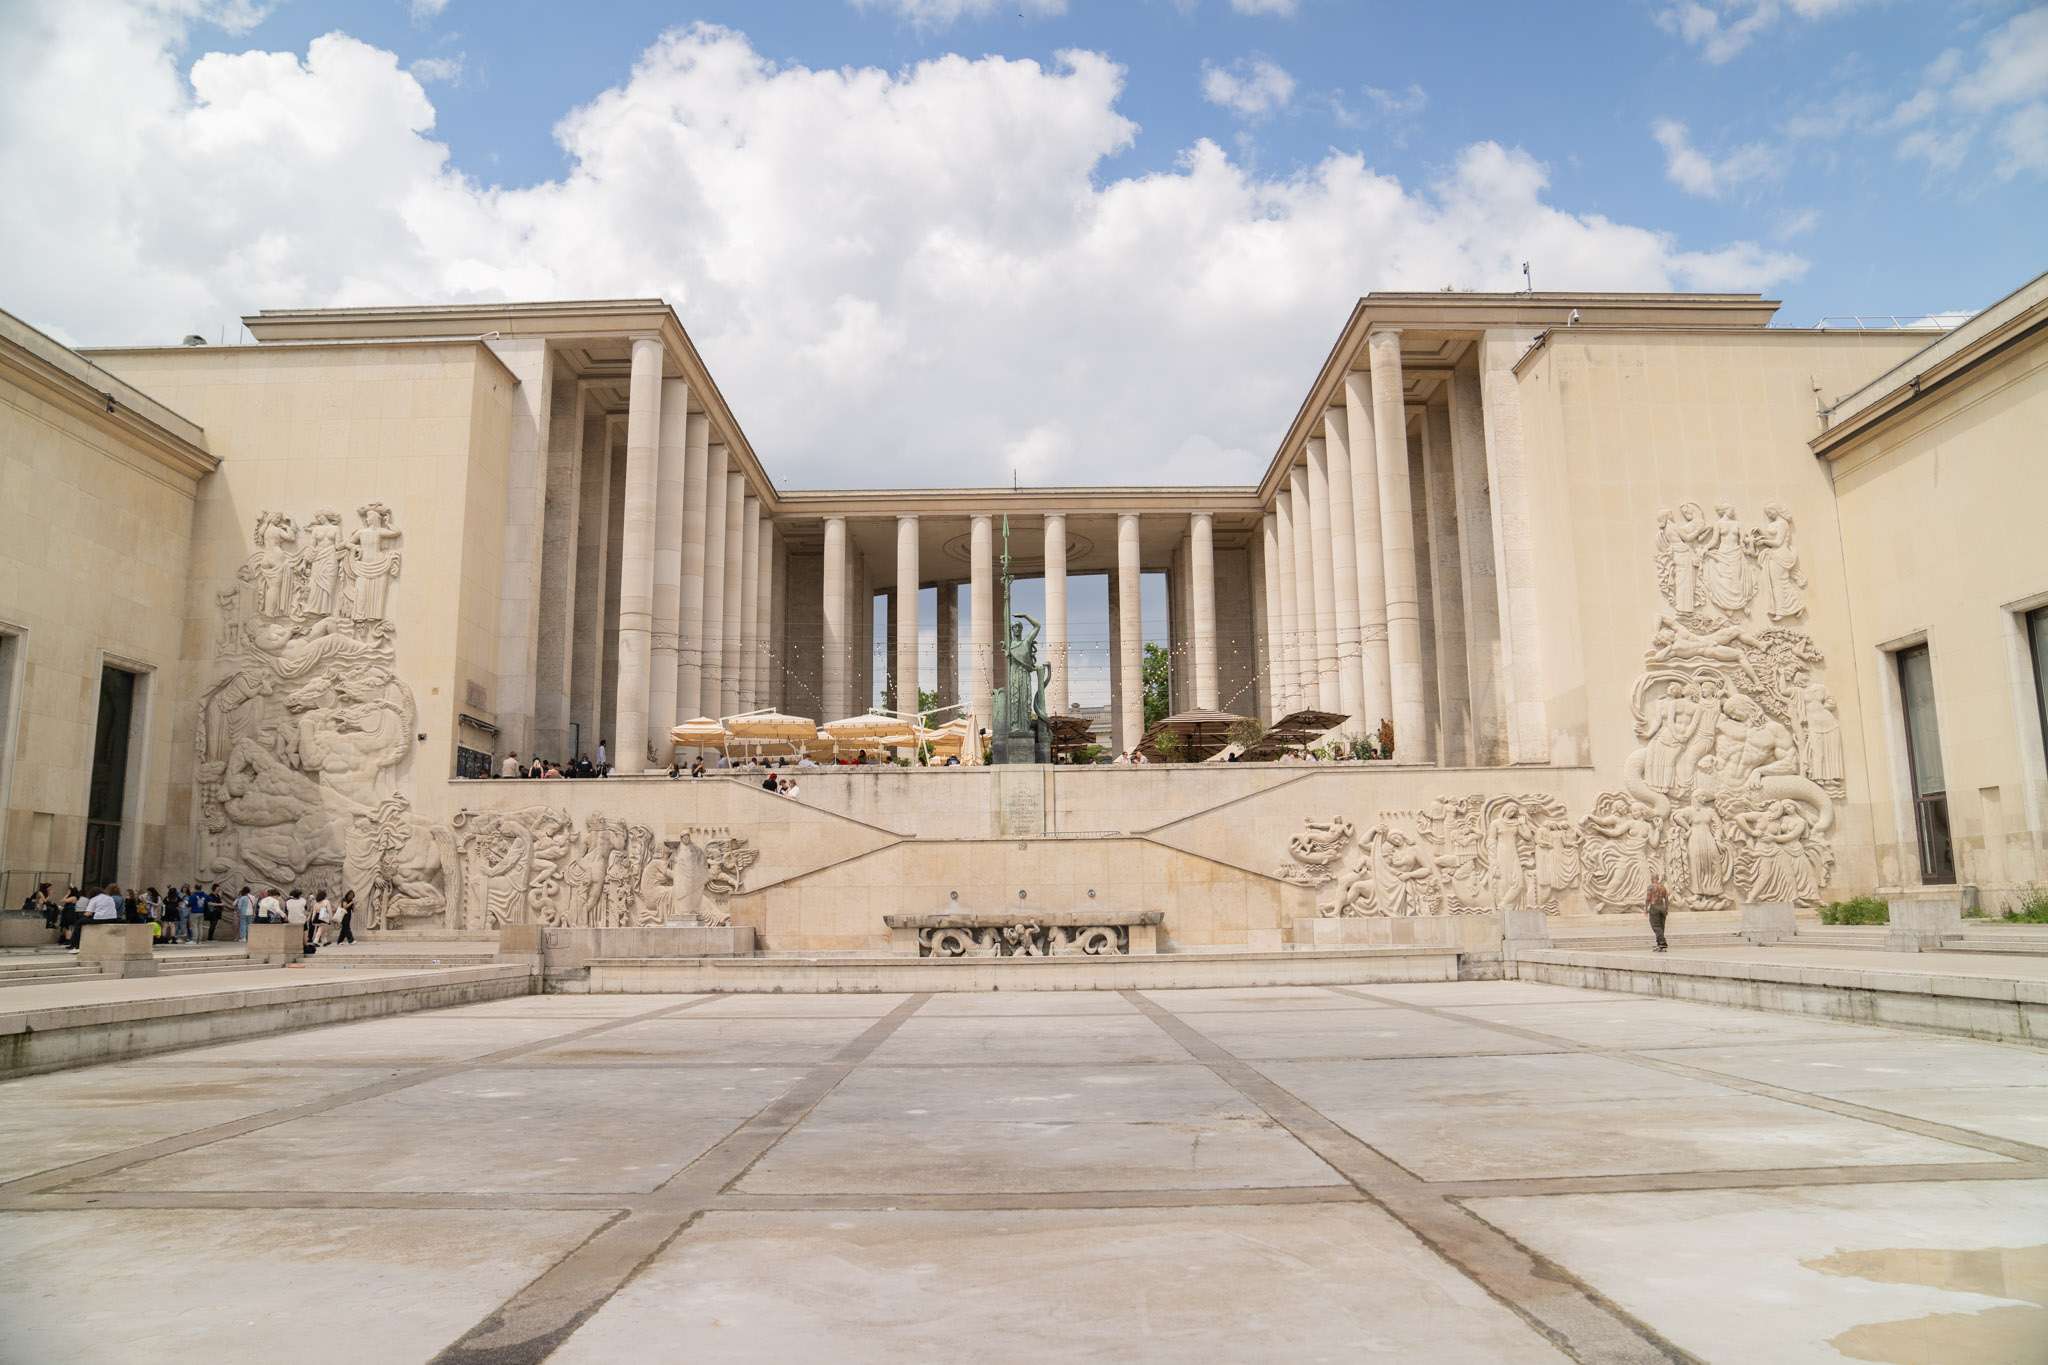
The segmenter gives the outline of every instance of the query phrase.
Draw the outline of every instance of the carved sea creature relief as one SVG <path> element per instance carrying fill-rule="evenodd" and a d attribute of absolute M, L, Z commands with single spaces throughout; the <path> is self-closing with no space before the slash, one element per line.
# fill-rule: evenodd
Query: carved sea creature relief
<path fill-rule="evenodd" d="M 1332 817 L 1326 821 L 1308 821 L 1302 831 L 1289 837 L 1288 852 L 1292 862 L 1281 866 L 1275 874 L 1280 878 L 1300 885 L 1319 886 L 1329 883 L 1335 876 L 1333 867 L 1355 834 L 1355 826 L 1340 817 Z"/>

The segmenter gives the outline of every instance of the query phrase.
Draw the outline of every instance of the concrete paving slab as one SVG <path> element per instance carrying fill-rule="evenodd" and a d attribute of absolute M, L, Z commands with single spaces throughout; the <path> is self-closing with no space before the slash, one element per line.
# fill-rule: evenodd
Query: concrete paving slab
<path fill-rule="evenodd" d="M 1261 1117 L 1161 1122 L 977 1122 L 937 1117 L 901 1123 L 844 1123 L 808 1118 L 748 1172 L 737 1188 L 748 1193 L 871 1193 L 876 1194 L 1015 1193 L 1167 1189 L 1194 1190 L 1343 1185 L 1342 1177 L 1271 1120 Z"/>
<path fill-rule="evenodd" d="M 1866 1039 L 1885 1032 L 1869 1026 L 1764 1013 L 1737 1008 L 1677 1001 L 1620 998 L 1610 1002 L 1504 1006 L 1442 1006 L 1463 1019 L 1502 1024 L 1585 1045 L 1635 1050 L 1697 1046 L 1718 1043 Z"/>
<path fill-rule="evenodd" d="M 801 1078 L 800 1071 L 678 1067 L 642 1074 L 623 1085 L 615 1073 L 562 1070 L 485 1071 L 441 1078 L 83 1181 L 78 1187 L 98 1190 L 454 1192 L 493 1191 L 650 1192 Z"/>
<path fill-rule="evenodd" d="M 273 1360 L 318 1365 L 424 1360 L 593 1231 L 608 1215 L 588 1212 L 379 1210 L 324 1211 L 246 1209 L 0 1212 L 0 1351 L 6 1359 L 46 1365 L 105 1365 L 109 1362 L 149 1362 L 153 1365 L 220 1365 L 225 1360 Z"/>
<path fill-rule="evenodd" d="M 936 994 L 920 1009 L 919 1018 L 993 1015 L 997 1016 L 1136 1015 L 1136 1009 L 1116 991 L 999 991 L 995 992 L 947 992 Z"/>
<path fill-rule="evenodd" d="M 1329 1114 L 1358 1137 L 1424 1179 L 1432 1181 L 1784 1169 L 1933 1163 L 1988 1163 L 2005 1161 L 1993 1154 L 1769 1098 L 1737 1093 L 1703 1098 L 1576 1102 L 1558 1097 L 1542 1103 L 1489 1106 L 1477 1122 L 1472 1109 L 1453 1105 L 1419 1105 L 1402 1108 L 1345 1107 Z"/>
<path fill-rule="evenodd" d="M 875 1051 L 869 1062 L 875 1065 L 1010 1065 L 1067 1063 L 1101 1065 L 1128 1062 L 1187 1062 L 1187 1053 L 1143 1017 L 1091 1016 L 974 1016 L 951 1018 L 926 1018 L 921 1015 L 911 1018 Z"/>
<path fill-rule="evenodd" d="M 619 1018 L 654 1012 L 707 997 L 687 994 L 656 995 L 541 994 L 455 1007 L 423 1014 L 422 1018 L 508 1018 L 551 1019 L 561 1017 Z"/>
<path fill-rule="evenodd" d="M 1254 1013 L 1272 1011 L 1288 1012 L 1379 1008 L 1371 1002 L 1312 986 L 1308 987 L 1271 987 L 1168 990 L 1146 990 L 1143 995 L 1177 1014 L 1206 1013 Z"/>
<path fill-rule="evenodd" d="M 774 1064 L 812 1064 L 828 1060 L 873 1022 L 863 1017 L 833 1018 L 694 1019 L 691 1013 L 670 1018 L 630 1023 L 589 1038 L 540 1049 L 521 1060 L 531 1065 L 638 1062 L 671 1065 L 699 1062 Z"/>
<path fill-rule="evenodd" d="M 1548 1095 L 1562 1102 L 1648 1098 L 1708 1098 L 1728 1092 L 1710 1081 L 1696 1080 L 1590 1054 L 1543 1053 L 1526 1055 L 1405 1058 L 1378 1060 L 1264 1061 L 1257 1064 L 1260 1071 L 1319 1110 L 1338 1120 L 1393 1108 L 1433 1106 L 1467 1108 L 1528 1103 Z"/>
<path fill-rule="evenodd" d="M 909 998 L 906 994 L 846 994 L 832 995 L 733 994 L 717 996 L 692 1012 L 698 1018 L 772 1018 L 843 1017 L 878 1018 L 887 1014 Z"/>
<path fill-rule="evenodd" d="M 339 1061 L 366 1065 L 422 1065 L 474 1057 L 522 1044 L 577 1031 L 593 1021 L 570 1018 L 532 1019 L 456 1018 L 438 1012 L 308 1028 L 297 1032 L 183 1051 L 160 1060 L 137 1062 L 138 1067 L 261 1061 L 288 1064 L 301 1060 Z"/>
<path fill-rule="evenodd" d="M 9 1180 L 270 1110 L 308 1101 L 397 1074 L 393 1068 L 306 1069 L 283 1066 L 260 1069 L 130 1064 L 86 1068 L 0 1083 L 0 1180 Z"/>
<path fill-rule="evenodd" d="M 552 1365 L 601 1365 L 648 1356 L 655 1342 L 664 1358 L 771 1363 L 816 1359 L 855 1365 L 969 1359 L 989 1365 L 1054 1361 L 1352 1361 L 1369 1358 L 1531 1364 L 1564 1360 L 1540 1335 L 1437 1257 L 1388 1216 L 1362 1204 L 1316 1207 L 973 1213 L 711 1214 L 694 1224 L 552 1356 Z"/>
<path fill-rule="evenodd" d="M 2004 1087 L 1971 1089 L 1856 1090 L 1845 1097 L 1858 1105 L 2004 1138 L 2048 1149 L 2048 1087 Z"/>
<path fill-rule="evenodd" d="M 1427 982 L 1371 984 L 1355 988 L 1363 995 L 1421 1005 L 1478 1006 L 1539 1004 L 1588 1004 L 1639 1001 L 1642 997 L 1531 982 L 1506 980 L 1473 982 Z"/>
<path fill-rule="evenodd" d="M 1666 1058 L 1691 1067 L 1822 1095 L 1849 1096 L 1864 1090 L 1894 1090 L 1912 1081 L 1932 1082 L 1945 1089 L 2014 1086 L 2048 1087 L 2048 1052 L 1997 1043 L 1891 1035 L 1876 1033 L 1818 1046 L 1798 1043 L 1760 1043 L 1719 1048 L 1645 1052 L 1645 1056 Z"/>
<path fill-rule="evenodd" d="M 935 1117 L 971 1120 L 1170 1122 L 1185 1119 L 1255 1118 L 1261 1112 L 1202 1065 L 1187 1063 L 1098 1068 L 1013 1066 L 932 1068 L 864 1066 L 843 1080 L 814 1111 L 813 1122 L 919 1122 Z"/>
<path fill-rule="evenodd" d="M 1341 1014 L 1295 1015 L 1286 1019 L 1215 1015 L 1195 1016 L 1190 1020 L 1201 1033 L 1246 1060 L 1538 1053 L 1560 1050 L 1563 1045 L 1529 1040 L 1453 1020 L 1387 1009 Z"/>
<path fill-rule="evenodd" d="M 1701 1359 L 1799 1364 L 1850 1360 L 1989 1365 L 2040 1360 L 2048 1334 L 2048 1235 L 2048 1180 L 1493 1198 L 1470 1201 L 1471 1210 L 1546 1255 Z"/>

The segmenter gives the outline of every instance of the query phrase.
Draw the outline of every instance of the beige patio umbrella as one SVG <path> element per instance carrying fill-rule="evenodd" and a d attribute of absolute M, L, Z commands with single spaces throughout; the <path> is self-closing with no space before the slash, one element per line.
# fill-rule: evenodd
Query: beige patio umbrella
<path fill-rule="evenodd" d="M 673 727 L 671 734 L 671 745 L 704 749 L 714 749 L 723 752 L 730 735 L 718 720 L 707 717 L 698 717 Z"/>
<path fill-rule="evenodd" d="M 911 734 L 914 723 L 902 717 L 874 711 L 859 715 L 827 722 L 820 728 L 843 744 L 849 741 L 865 741 L 871 744 L 879 744 L 885 737 Z"/>
<path fill-rule="evenodd" d="M 813 741 L 817 733 L 815 720 L 770 710 L 725 718 L 724 725 L 735 741 L 742 743 L 752 752 L 759 753 L 770 747 L 782 747 L 793 753 L 797 748 Z"/>

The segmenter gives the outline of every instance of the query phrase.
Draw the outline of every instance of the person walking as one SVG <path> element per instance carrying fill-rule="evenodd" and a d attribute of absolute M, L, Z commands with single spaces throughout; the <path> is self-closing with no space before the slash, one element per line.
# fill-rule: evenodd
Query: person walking
<path fill-rule="evenodd" d="M 317 891 L 312 905 L 310 921 L 310 942 L 314 947 L 327 946 L 328 936 L 333 917 L 333 906 L 324 888 Z"/>
<path fill-rule="evenodd" d="M 346 890 L 342 898 L 338 912 L 338 934 L 335 940 L 337 944 L 352 944 L 356 942 L 352 927 L 353 914 L 355 903 L 355 894 L 353 890 Z"/>
<path fill-rule="evenodd" d="M 214 941 L 217 929 L 225 909 L 225 900 L 218 882 L 213 882 L 205 894 L 202 907 L 202 915 L 206 930 L 206 940 L 210 942 Z"/>
<path fill-rule="evenodd" d="M 1666 924 L 1669 908 L 1669 892 L 1661 878 L 1654 875 L 1646 892 L 1646 909 L 1655 942 L 1653 951 L 1661 953 L 1667 951 Z"/>
<path fill-rule="evenodd" d="M 139 900 L 139 918 L 151 926 L 152 943 L 161 943 L 167 938 L 165 903 L 155 887 L 146 888 Z M 173 901 L 181 901 L 178 888 L 172 885 L 170 892 Z"/>

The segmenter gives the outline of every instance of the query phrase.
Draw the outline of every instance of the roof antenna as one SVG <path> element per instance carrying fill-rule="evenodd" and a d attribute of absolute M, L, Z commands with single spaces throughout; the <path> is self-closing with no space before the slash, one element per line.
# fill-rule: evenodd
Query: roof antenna
<path fill-rule="evenodd" d="M 1019 487 L 1017 467 L 1013 466 L 1013 492 L 1018 491 Z"/>
<path fill-rule="evenodd" d="M 1533 293 L 1533 286 L 1530 263 L 1524 260 L 1521 264 L 1521 269 L 1525 279 L 1525 292 Z"/>

